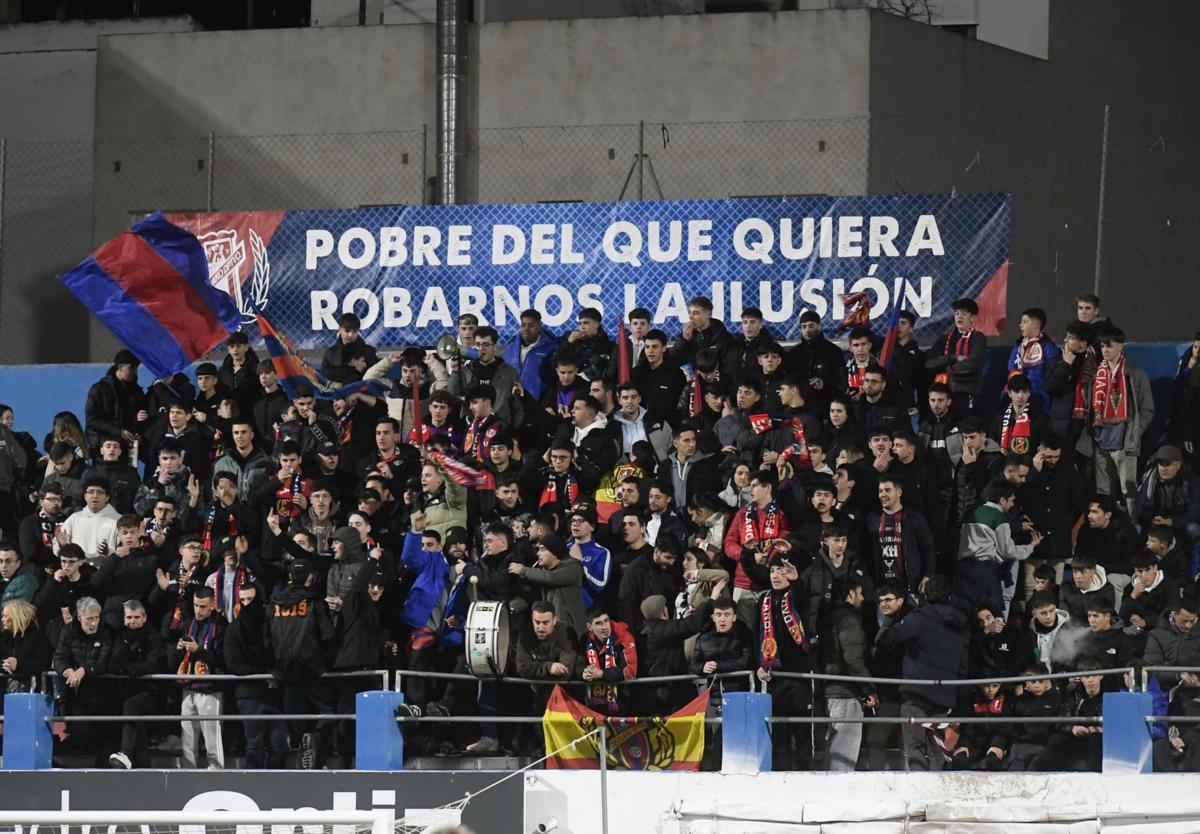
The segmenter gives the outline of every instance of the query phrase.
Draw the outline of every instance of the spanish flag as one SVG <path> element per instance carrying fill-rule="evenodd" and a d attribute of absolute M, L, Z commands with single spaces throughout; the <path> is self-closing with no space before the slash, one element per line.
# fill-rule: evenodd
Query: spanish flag
<path fill-rule="evenodd" d="M 607 727 L 607 763 L 610 768 L 647 771 L 699 771 L 705 747 L 704 718 L 710 694 L 708 688 L 679 711 L 664 717 L 606 717 L 590 709 L 566 694 L 562 687 L 556 686 L 549 700 L 543 720 L 547 756 L 546 769 L 598 769 L 601 742 L 599 733 L 587 736 L 602 725 Z"/>

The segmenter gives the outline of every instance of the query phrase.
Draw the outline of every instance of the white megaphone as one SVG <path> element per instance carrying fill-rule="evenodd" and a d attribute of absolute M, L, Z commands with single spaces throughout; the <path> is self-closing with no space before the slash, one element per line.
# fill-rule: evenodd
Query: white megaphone
<path fill-rule="evenodd" d="M 454 359 L 464 358 L 474 360 L 480 356 L 478 350 L 474 348 L 462 348 L 453 334 L 447 334 L 439 338 L 435 346 L 435 352 L 438 358 L 444 362 Z"/>

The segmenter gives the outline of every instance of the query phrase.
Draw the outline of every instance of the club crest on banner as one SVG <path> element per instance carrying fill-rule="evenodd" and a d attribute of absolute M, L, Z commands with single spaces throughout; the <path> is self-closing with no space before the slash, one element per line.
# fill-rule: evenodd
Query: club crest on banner
<path fill-rule="evenodd" d="M 255 321 L 255 308 L 262 310 L 267 306 L 270 283 L 270 262 L 266 246 L 257 232 L 249 227 L 246 234 L 249 243 L 253 264 L 248 297 L 243 291 L 243 267 L 247 260 L 246 246 L 236 229 L 224 229 L 198 235 L 208 263 L 210 283 L 233 298 L 246 324 Z"/>

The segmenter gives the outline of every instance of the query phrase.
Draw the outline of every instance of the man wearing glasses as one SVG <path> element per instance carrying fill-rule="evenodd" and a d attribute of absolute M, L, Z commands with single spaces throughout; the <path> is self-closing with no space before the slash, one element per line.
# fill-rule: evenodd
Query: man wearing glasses
<path fill-rule="evenodd" d="M 83 550 L 89 564 L 97 564 L 105 554 L 115 549 L 117 544 L 116 523 L 121 515 L 109 503 L 110 488 L 107 479 L 97 476 L 88 476 L 83 483 L 84 506 L 70 516 L 56 532 L 56 542 L 54 550 L 57 555 L 61 546 L 70 543 L 78 544 Z"/>

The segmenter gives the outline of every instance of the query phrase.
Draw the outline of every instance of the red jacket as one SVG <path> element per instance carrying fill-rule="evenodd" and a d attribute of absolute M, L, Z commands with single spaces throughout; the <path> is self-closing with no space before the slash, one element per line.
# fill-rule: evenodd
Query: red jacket
<path fill-rule="evenodd" d="M 764 529 L 766 518 L 764 513 L 752 504 L 745 508 L 738 510 L 727 530 L 724 542 L 724 549 L 726 557 L 735 563 L 734 588 L 752 589 L 753 583 L 742 567 L 741 560 L 743 548 L 747 547 L 747 527 L 746 514 L 751 511 L 756 512 L 751 527 L 755 534 L 752 538 L 767 537 L 768 531 Z M 791 535 L 786 515 L 774 501 L 775 507 L 774 531 L 770 538 L 787 538 Z"/>

